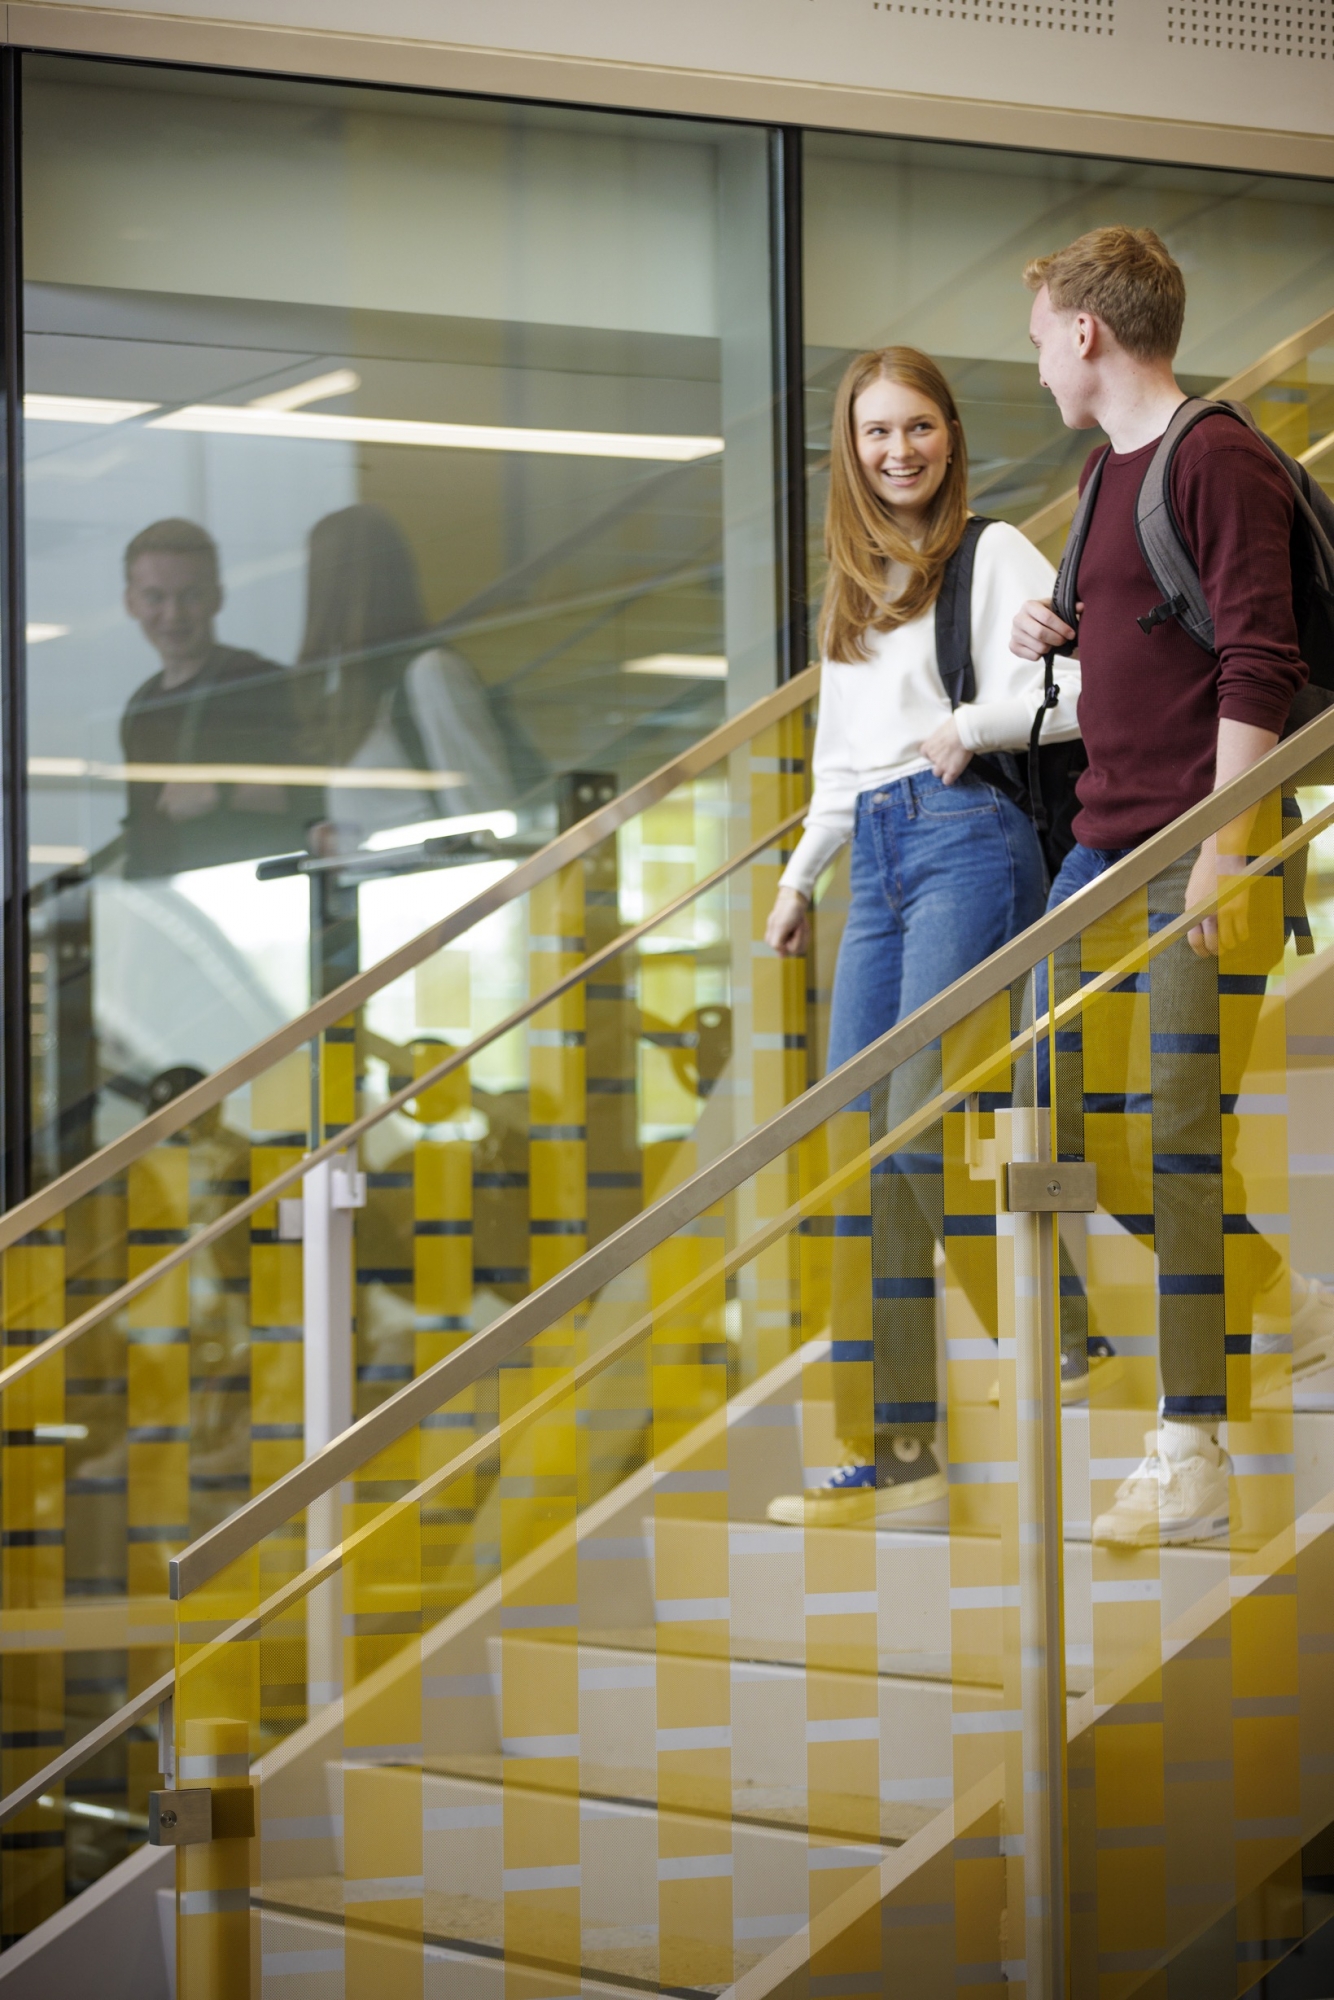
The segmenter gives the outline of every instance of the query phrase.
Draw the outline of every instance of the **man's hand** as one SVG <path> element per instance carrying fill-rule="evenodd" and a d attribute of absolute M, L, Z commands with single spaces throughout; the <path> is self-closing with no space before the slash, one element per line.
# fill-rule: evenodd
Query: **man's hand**
<path fill-rule="evenodd" d="M 1220 878 L 1244 872 L 1256 810 L 1252 809 L 1203 843 L 1186 888 L 1186 909 L 1215 895 Z M 1278 741 L 1276 733 L 1224 717 L 1219 723 L 1215 791 L 1257 763 Z M 1199 957 L 1216 956 L 1245 942 L 1249 935 L 1249 887 L 1228 898 L 1217 912 L 1192 928 L 1187 937 L 1191 949 Z"/>
<path fill-rule="evenodd" d="M 922 752 L 930 761 L 934 774 L 947 786 L 952 785 L 963 773 L 971 759 L 973 753 L 963 747 L 955 719 L 951 714 L 922 743 Z"/>
<path fill-rule="evenodd" d="M 1055 651 L 1075 638 L 1075 632 L 1055 615 L 1050 600 L 1028 600 L 1020 609 L 1013 620 L 1010 651 L 1018 657 L 1035 661 L 1041 660 L 1047 653 Z"/>
<path fill-rule="evenodd" d="M 219 802 L 218 786 L 208 782 L 202 783 L 171 781 L 162 785 L 158 797 L 156 809 L 161 814 L 176 823 L 186 822 L 215 810 Z"/>
<path fill-rule="evenodd" d="M 808 950 L 810 941 L 809 900 L 803 893 L 794 889 L 780 887 L 766 925 L 765 942 L 781 956 L 800 956 Z"/>
<path fill-rule="evenodd" d="M 1216 911 L 1190 930 L 1187 941 L 1197 957 L 1217 957 L 1221 950 L 1231 950 L 1244 943 L 1249 935 L 1249 887 L 1228 897 Z M 1185 904 L 1188 909 L 1216 894 L 1219 885 L 1230 874 L 1240 873 L 1245 865 L 1244 856 L 1218 856 L 1215 842 L 1212 838 L 1203 843 L 1187 885 Z"/>

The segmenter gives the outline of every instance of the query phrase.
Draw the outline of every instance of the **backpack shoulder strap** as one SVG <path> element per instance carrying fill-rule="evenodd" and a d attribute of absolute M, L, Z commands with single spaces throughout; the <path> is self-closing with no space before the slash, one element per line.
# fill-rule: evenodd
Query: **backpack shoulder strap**
<path fill-rule="evenodd" d="M 1093 509 L 1095 505 L 1105 463 L 1111 448 L 1108 444 L 1095 462 L 1079 498 L 1060 562 L 1052 594 L 1052 606 L 1058 617 L 1073 629 L 1077 630 L 1078 574 Z"/>
<path fill-rule="evenodd" d="M 1135 526 L 1138 545 L 1150 575 L 1163 599 L 1151 612 L 1136 620 L 1146 634 L 1173 616 L 1201 649 L 1214 652 L 1215 636 L 1212 614 L 1203 592 L 1196 563 L 1186 543 L 1172 504 L 1171 483 L 1175 455 L 1182 441 L 1203 419 L 1222 414 L 1245 424 L 1263 438 L 1245 406 L 1212 399 L 1187 398 L 1179 405 L 1161 439 L 1142 480 L 1136 504 Z"/>
<path fill-rule="evenodd" d="M 989 517 L 970 516 L 965 525 L 962 539 L 947 562 L 935 607 L 935 639 L 938 672 L 953 709 L 975 699 L 975 682 L 971 648 L 971 597 L 977 545 L 985 529 L 994 523 Z"/>

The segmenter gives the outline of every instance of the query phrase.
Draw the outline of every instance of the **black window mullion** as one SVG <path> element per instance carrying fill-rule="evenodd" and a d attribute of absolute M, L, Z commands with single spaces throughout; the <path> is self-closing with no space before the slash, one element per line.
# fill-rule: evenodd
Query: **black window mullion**
<path fill-rule="evenodd" d="M 772 252 L 774 323 L 776 520 L 780 678 L 786 680 L 804 669 L 808 662 L 802 233 L 802 134 L 799 127 L 781 127 L 771 134 Z"/>
<path fill-rule="evenodd" d="M 23 518 L 22 411 L 21 115 L 19 54 L 13 48 L 0 49 L 0 366 L 3 370 L 3 400 L 0 412 L 3 440 L 0 469 L 0 865 L 3 887 L 3 925 L 0 937 L 0 1040 L 2 1046 L 0 1129 L 0 1207 L 8 1208 L 27 1194 L 30 1140 L 29 967 L 27 909 L 26 634 Z"/>

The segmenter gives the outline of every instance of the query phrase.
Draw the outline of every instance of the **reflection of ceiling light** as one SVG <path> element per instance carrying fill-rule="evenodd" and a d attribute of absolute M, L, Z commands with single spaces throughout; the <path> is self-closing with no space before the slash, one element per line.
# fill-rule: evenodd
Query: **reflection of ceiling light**
<path fill-rule="evenodd" d="M 623 671 L 627 673 L 700 679 L 721 680 L 727 677 L 728 664 L 725 656 L 664 653 L 623 662 Z"/>
<path fill-rule="evenodd" d="M 249 408 L 288 411 L 300 409 L 311 403 L 355 392 L 361 385 L 361 377 L 353 370 L 344 368 L 327 373 L 253 399 Z"/>
<path fill-rule="evenodd" d="M 26 627 L 26 637 L 28 645 L 34 645 L 68 635 L 70 629 L 68 625 L 57 623 L 29 622 Z"/>
<path fill-rule="evenodd" d="M 343 442 L 679 462 L 687 462 L 721 453 L 724 441 L 720 437 L 562 430 L 417 421 L 308 412 L 294 405 L 346 392 L 358 383 L 352 370 L 320 377 L 247 406 L 202 404 L 173 410 L 153 419 L 151 427 L 196 433 Z M 25 415 L 29 420 L 110 425 L 160 409 L 161 404 L 51 395 L 25 396 Z"/>
<path fill-rule="evenodd" d="M 361 790 L 441 790 L 469 784 L 469 777 L 461 772 L 412 769 L 269 764 L 113 763 L 81 758 L 33 755 L 28 760 L 28 777 L 156 784 L 175 782 L 190 784 L 218 783 L 286 785 Z"/>
<path fill-rule="evenodd" d="M 161 407 L 156 403 L 29 393 L 24 397 L 24 415 L 27 420 L 75 423 L 93 425 L 113 425 Z"/>
<path fill-rule="evenodd" d="M 31 844 L 28 851 L 30 864 L 37 865 L 69 866 L 85 864 L 89 858 L 89 852 L 86 848 L 69 845 L 41 844 Z"/>
<path fill-rule="evenodd" d="M 572 431 L 404 420 L 225 405 L 195 405 L 153 419 L 152 428 L 201 433 L 325 441 L 650 460 L 689 461 L 721 452 L 722 439 L 713 437 Z"/>
<path fill-rule="evenodd" d="M 363 841 L 364 850 L 383 851 L 406 845 L 413 845 L 428 839 L 476 831 L 490 831 L 499 839 L 512 838 L 517 831 L 517 817 L 513 812 L 501 810 L 496 812 L 455 816 L 382 829 Z"/>

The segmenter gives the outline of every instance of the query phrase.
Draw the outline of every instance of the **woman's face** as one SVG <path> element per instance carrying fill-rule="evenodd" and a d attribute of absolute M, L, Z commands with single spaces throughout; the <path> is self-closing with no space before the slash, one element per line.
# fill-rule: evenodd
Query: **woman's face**
<path fill-rule="evenodd" d="M 862 390 L 853 404 L 853 428 L 857 455 L 870 488 L 894 513 L 905 517 L 904 526 L 915 526 L 941 487 L 955 445 L 947 420 L 937 406 L 917 390 L 881 377 Z"/>

